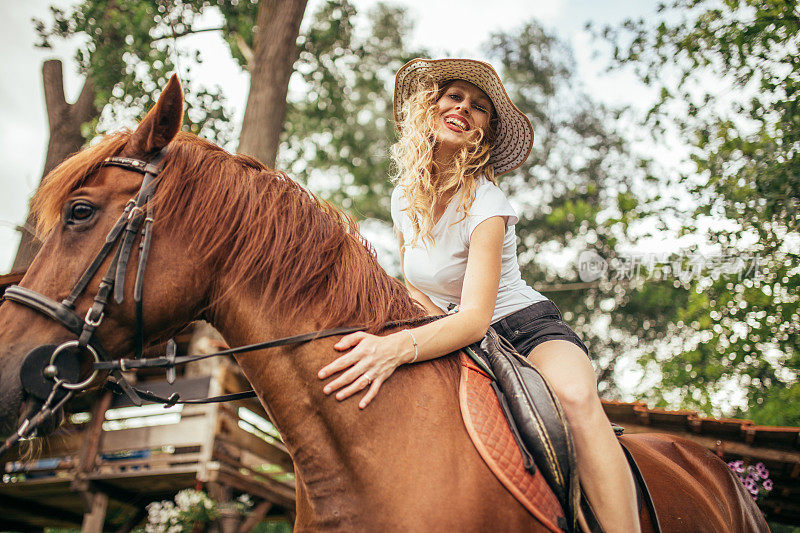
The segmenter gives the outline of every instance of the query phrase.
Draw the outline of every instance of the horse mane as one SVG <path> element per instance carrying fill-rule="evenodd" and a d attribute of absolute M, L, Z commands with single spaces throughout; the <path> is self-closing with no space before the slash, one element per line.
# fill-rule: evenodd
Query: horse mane
<path fill-rule="evenodd" d="M 383 322 L 422 316 L 424 312 L 399 281 L 387 275 L 377 262 L 375 251 L 358 232 L 357 223 L 348 215 L 307 191 L 282 172 L 270 169 L 252 157 L 231 153 L 192 134 L 180 132 L 171 143 L 159 186 L 152 201 L 156 212 L 156 232 L 169 228 L 173 234 L 185 236 L 191 249 L 202 251 L 202 264 L 225 276 L 227 288 L 252 287 L 264 294 L 264 301 L 272 302 L 273 310 L 289 320 L 309 310 L 324 327 L 336 325 L 358 325 L 375 332 Z M 59 222 L 63 204 L 72 192 L 85 184 L 106 158 L 119 154 L 132 134 L 126 131 L 106 136 L 98 143 L 69 158 L 50 173 L 32 201 L 38 227 L 44 234 L 51 232 Z"/>

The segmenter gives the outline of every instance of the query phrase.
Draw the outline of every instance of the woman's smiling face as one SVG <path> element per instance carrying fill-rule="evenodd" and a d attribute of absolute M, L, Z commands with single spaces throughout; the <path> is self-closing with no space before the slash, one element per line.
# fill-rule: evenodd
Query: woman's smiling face
<path fill-rule="evenodd" d="M 491 100 L 481 89 L 471 83 L 461 80 L 456 80 L 449 84 L 437 102 L 437 141 L 442 144 L 459 145 L 464 143 L 469 131 L 487 128 L 493 111 Z"/>

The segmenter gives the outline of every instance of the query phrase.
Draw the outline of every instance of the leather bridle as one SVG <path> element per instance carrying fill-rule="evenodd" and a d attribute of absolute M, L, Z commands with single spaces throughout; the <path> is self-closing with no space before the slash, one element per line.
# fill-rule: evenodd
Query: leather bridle
<path fill-rule="evenodd" d="M 152 198 L 157 188 L 167 152 L 166 146 L 148 161 L 123 157 L 110 157 L 101 162 L 100 167 L 114 166 L 142 174 L 143 178 L 138 192 L 126 204 L 122 213 L 107 235 L 103 245 L 66 298 L 61 303 L 26 287 L 10 286 L 4 292 L 3 299 L 23 305 L 45 315 L 78 337 L 55 346 L 41 346 L 31 351 L 23 363 L 20 377 L 24 389 L 32 396 L 44 402 L 37 413 L 24 421 L 16 433 L 0 447 L 0 455 L 20 439 L 28 437 L 76 392 L 87 389 L 101 371 L 93 365 L 110 358 L 94 334 L 104 319 L 104 311 L 113 290 L 114 301 L 123 302 L 128 263 L 138 234 L 142 232 L 134 290 L 136 314 L 135 356 L 141 357 L 144 337 L 143 326 L 142 291 L 146 264 L 152 238 L 153 214 Z M 92 372 L 87 378 L 73 382 L 58 369 L 59 358 L 75 359 L 81 352 L 89 354 L 93 360 Z M 112 252 L 113 257 L 101 281 L 93 302 L 82 319 L 75 311 L 75 303 Z M 142 405 L 142 400 L 117 369 L 110 372 L 119 385 L 137 405 Z M 49 393 L 41 384 L 53 381 Z M 42 369 L 38 362 L 47 362 Z"/>
<path fill-rule="evenodd" d="M 126 394 L 134 405 L 142 405 L 144 400 L 161 403 L 167 407 L 178 404 L 214 403 L 256 397 L 255 391 L 250 391 L 192 400 L 181 400 L 177 393 L 165 398 L 132 386 L 122 375 L 122 371 L 141 368 L 167 368 L 167 382 L 175 382 L 175 366 L 212 357 L 245 353 L 275 347 L 303 343 L 318 339 L 361 331 L 364 327 L 338 327 L 229 349 L 209 354 L 177 356 L 174 342 L 168 341 L 166 356 L 142 359 L 144 335 L 142 297 L 145 271 L 153 233 L 154 214 L 151 200 L 157 188 L 168 150 L 166 146 L 148 161 L 123 157 L 110 157 L 101 162 L 100 167 L 114 166 L 142 174 L 142 183 L 136 195 L 127 202 L 121 215 L 107 235 L 103 245 L 72 290 L 67 298 L 59 302 L 36 291 L 15 285 L 4 290 L 3 299 L 28 307 L 58 323 L 77 337 L 57 345 L 46 345 L 35 348 L 24 359 L 20 374 L 23 389 L 31 396 L 43 402 L 37 413 L 23 421 L 17 431 L 0 446 L 0 456 L 21 440 L 35 436 L 36 429 L 49 419 L 77 392 L 88 389 L 101 371 L 111 373 L 105 385 L 114 392 Z M 105 308 L 112 292 L 117 305 L 123 302 L 127 269 L 133 247 L 141 231 L 141 236 L 133 298 L 136 311 L 136 331 L 134 339 L 134 358 L 112 360 L 94 333 L 103 321 Z M 75 309 L 75 301 L 83 293 L 102 265 L 112 253 L 114 254 L 91 305 L 82 319 Z M 88 353 L 92 359 L 90 376 L 80 380 L 80 353 Z M 389 322 L 383 325 L 383 329 L 404 325 L 421 324 L 439 317 L 422 317 L 408 321 Z"/>

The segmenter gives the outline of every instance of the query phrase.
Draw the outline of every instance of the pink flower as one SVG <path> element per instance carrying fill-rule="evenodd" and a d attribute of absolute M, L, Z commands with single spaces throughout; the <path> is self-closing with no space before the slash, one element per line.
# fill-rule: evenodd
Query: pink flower
<path fill-rule="evenodd" d="M 763 483 L 763 488 L 767 491 L 771 491 L 773 488 L 773 481 L 769 479 L 766 479 Z"/>
<path fill-rule="evenodd" d="M 737 461 L 729 462 L 728 465 L 734 472 L 739 473 L 744 473 L 745 471 L 745 467 L 743 461 L 739 460 Z"/>

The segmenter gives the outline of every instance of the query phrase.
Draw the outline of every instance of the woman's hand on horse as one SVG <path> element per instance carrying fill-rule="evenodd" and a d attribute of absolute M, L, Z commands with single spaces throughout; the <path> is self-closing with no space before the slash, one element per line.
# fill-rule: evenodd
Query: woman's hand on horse
<path fill-rule="evenodd" d="M 318 378 L 323 379 L 343 371 L 337 378 L 326 384 L 323 391 L 326 395 L 336 391 L 336 399 L 341 401 L 364 389 L 370 388 L 359 403 L 359 408 L 364 409 L 377 394 L 383 382 L 388 379 L 397 367 L 413 359 L 413 344 L 409 350 L 407 335 L 394 334 L 382 337 L 362 332 L 357 332 L 343 337 L 333 347 L 339 351 L 350 350 L 319 371 Z"/>

